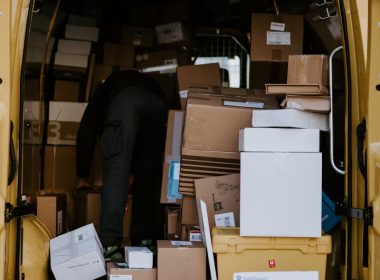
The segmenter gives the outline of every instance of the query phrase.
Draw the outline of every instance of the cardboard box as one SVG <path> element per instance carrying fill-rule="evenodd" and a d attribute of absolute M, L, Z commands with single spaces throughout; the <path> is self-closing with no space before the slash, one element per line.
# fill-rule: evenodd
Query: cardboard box
<path fill-rule="evenodd" d="M 296 279 L 303 280 L 319 280 L 319 272 L 317 271 L 280 271 L 282 272 L 276 271 L 278 272 L 243 272 L 233 273 L 233 280 L 244 279 L 258 279 L 263 278 L 261 279 L 276 280 L 298 280 Z"/>
<path fill-rule="evenodd" d="M 304 112 L 292 109 L 283 109 L 279 110 L 254 110 L 252 116 L 252 127 L 288 127 L 301 128 L 318 129 L 324 131 L 329 131 L 329 122 L 328 115 L 316 113 L 308 112 Z"/>
<path fill-rule="evenodd" d="M 87 68 L 88 64 L 88 55 L 72 54 L 63 53 L 57 52 L 55 55 L 54 65 L 57 66 L 63 66 L 79 68 Z"/>
<path fill-rule="evenodd" d="M 123 236 L 122 245 L 125 246 L 130 245 L 131 241 L 131 229 L 132 215 L 133 201 L 133 197 L 132 195 L 128 195 L 126 205 L 126 207 L 123 219 Z"/>
<path fill-rule="evenodd" d="M 134 65 L 134 47 L 132 46 L 119 44 L 109 43 L 105 43 L 104 46 L 103 63 L 109 65 L 115 65 L 132 68 Z"/>
<path fill-rule="evenodd" d="M 287 82 L 287 70 L 288 66 L 287 62 L 281 62 L 259 61 L 255 61 L 250 63 L 250 82 L 249 87 L 255 89 L 265 89 L 265 84 L 269 83 L 273 84 L 274 83 L 282 83 L 282 84 Z"/>
<path fill-rule="evenodd" d="M 54 237 L 66 232 L 66 194 L 50 194 L 48 195 L 37 196 L 37 217 L 43 222 L 50 232 L 52 237 Z"/>
<path fill-rule="evenodd" d="M 80 92 L 80 88 L 81 86 L 79 82 L 73 81 L 59 80 L 55 80 L 54 91 L 54 95 L 53 97 L 54 101 L 74 102 L 78 102 L 79 100 Z"/>
<path fill-rule="evenodd" d="M 319 145 L 320 133 L 318 129 L 301 129 L 279 128 L 245 128 L 240 130 L 239 137 L 239 150 L 245 152 L 320 152 L 320 143 Z"/>
<path fill-rule="evenodd" d="M 67 24 L 65 28 L 65 38 L 68 39 L 72 39 L 79 40 L 96 42 L 98 41 L 99 33 L 99 28 L 95 27 L 82 26 L 80 25 Z"/>
<path fill-rule="evenodd" d="M 84 55 L 88 56 L 90 54 L 92 42 L 88 41 L 71 40 L 63 39 L 59 39 L 58 43 L 57 52 L 60 53 L 73 54 Z"/>
<path fill-rule="evenodd" d="M 107 279 L 110 280 L 132 279 L 135 280 L 157 280 L 157 269 L 154 268 L 150 269 L 134 269 L 128 268 L 127 269 L 126 264 L 121 265 L 120 263 L 107 262 Z"/>
<path fill-rule="evenodd" d="M 196 84 L 216 86 L 221 86 L 221 81 L 220 68 L 218 63 L 212 63 L 210 64 L 181 66 L 177 68 L 177 73 L 178 87 L 180 91 L 185 90 L 192 84 Z"/>
<path fill-rule="evenodd" d="M 111 65 L 100 64 L 96 64 L 94 68 L 93 77 L 92 77 L 91 96 L 93 93 L 99 85 L 103 82 L 112 74 L 113 70 L 113 66 Z"/>
<path fill-rule="evenodd" d="M 294 109 L 302 111 L 312 112 L 319 113 L 329 113 L 331 109 L 331 105 L 330 98 L 329 96 L 316 96 L 294 95 L 287 95 L 286 97 L 281 104 L 282 107 L 288 109 Z"/>
<path fill-rule="evenodd" d="M 266 94 L 275 95 L 279 95 L 279 96 L 287 94 L 300 95 L 312 95 L 310 96 L 317 95 L 328 95 L 328 89 L 325 87 L 318 84 L 266 84 Z"/>
<path fill-rule="evenodd" d="M 181 224 L 186 225 L 198 225 L 199 223 L 198 215 L 197 210 L 196 200 L 194 196 L 184 196 L 182 200 L 182 205 L 181 220 Z"/>
<path fill-rule="evenodd" d="M 123 26 L 122 28 L 121 41 L 122 44 L 130 45 L 139 47 L 152 48 L 153 46 L 154 37 L 154 33 L 153 29 L 147 28 L 136 27 L 128 26 Z"/>
<path fill-rule="evenodd" d="M 302 84 L 306 85 L 311 84 L 316 84 L 327 88 L 329 84 L 328 71 L 328 63 L 329 57 L 326 55 L 289 55 L 288 69 L 287 84 Z"/>
<path fill-rule="evenodd" d="M 102 252 L 103 250 L 100 241 L 93 225 L 90 224 L 57 237 L 50 240 L 50 248 L 51 268 L 55 277 L 57 280 L 70 279 L 76 280 L 93 279 L 106 275 L 105 264 Z"/>
<path fill-rule="evenodd" d="M 158 280 L 175 280 L 179 279 L 186 280 L 190 280 L 194 279 L 201 280 L 206 280 L 206 251 L 202 243 L 198 242 L 188 242 L 184 243 L 179 241 L 157 240 L 158 252 L 158 262 L 157 266 L 158 274 Z"/>
<path fill-rule="evenodd" d="M 241 236 L 267 236 L 290 237 L 321 237 L 322 191 L 322 158 L 321 153 L 285 153 L 243 152 L 241 156 L 241 196 L 240 219 L 241 227 L 240 232 Z"/>
<path fill-rule="evenodd" d="M 22 190 L 24 194 L 32 198 L 32 204 L 36 203 L 36 198 L 40 190 L 41 184 L 42 152 L 42 145 L 37 145 L 23 144 L 23 157 L 22 166 L 23 164 L 22 173 Z"/>
<path fill-rule="evenodd" d="M 174 239 L 179 236 L 179 224 L 180 209 L 176 207 L 177 208 L 170 208 L 170 206 L 167 210 L 166 215 L 166 233 L 169 238 L 170 239 Z"/>
<path fill-rule="evenodd" d="M 198 179 L 194 181 L 196 193 L 196 199 L 201 199 L 207 204 L 207 212 L 209 224 L 209 228 L 211 229 L 217 226 L 231 227 L 240 226 L 240 174 L 232 174 L 230 175 L 213 177 L 201 179 Z"/>
<path fill-rule="evenodd" d="M 73 25 L 87 26 L 92 27 L 96 27 L 97 25 L 97 18 L 92 16 L 79 15 L 75 14 L 69 14 L 67 20 L 68 24 Z"/>
<path fill-rule="evenodd" d="M 164 163 L 161 190 L 161 196 L 160 203 L 169 203 L 180 204 L 180 196 L 178 195 L 179 179 L 179 170 L 177 167 L 178 173 L 174 171 L 176 171 L 175 167 L 179 165 L 181 155 L 180 153 L 182 137 L 183 121 L 183 112 L 181 111 L 170 110 L 168 116 L 168 121 L 166 134 L 165 155 L 165 159 Z M 170 174 L 170 169 L 172 171 Z"/>
<path fill-rule="evenodd" d="M 144 247 L 125 247 L 125 257 L 126 261 L 128 264 L 129 268 L 144 269 L 154 268 L 153 267 L 153 254 L 148 248 Z"/>
<path fill-rule="evenodd" d="M 178 58 L 178 54 L 177 50 L 173 49 L 164 49 L 166 50 L 161 50 L 141 52 L 135 55 L 135 62 L 136 68 L 141 69 L 145 69 L 144 71 L 151 69 L 153 70 L 149 72 L 159 72 L 163 70 L 168 70 L 163 66 L 172 66 L 175 74 L 175 70 L 179 63 Z"/>
<path fill-rule="evenodd" d="M 50 60 L 54 45 L 54 40 L 50 40 L 48 46 L 48 50 L 46 54 L 45 53 L 45 49 L 43 48 L 28 48 L 27 52 L 26 61 L 27 63 L 31 63 L 40 64 L 45 60 L 45 64 L 50 64 Z"/>
<path fill-rule="evenodd" d="M 251 61 L 287 61 L 289 55 L 296 54 L 303 54 L 303 16 L 294 15 L 284 16 L 278 16 L 271 14 L 252 14 L 251 37 Z"/>
<path fill-rule="evenodd" d="M 166 44 L 177 43 L 187 41 L 189 36 L 186 29 L 181 22 L 173 22 L 175 23 L 171 23 L 159 25 L 155 26 L 155 27 L 157 42 L 159 45 Z"/>
<path fill-rule="evenodd" d="M 49 104 L 49 116 L 48 131 L 47 144 L 54 145 L 76 145 L 76 139 L 79 126 L 82 117 L 88 103 L 70 102 L 58 102 L 50 101 Z"/>

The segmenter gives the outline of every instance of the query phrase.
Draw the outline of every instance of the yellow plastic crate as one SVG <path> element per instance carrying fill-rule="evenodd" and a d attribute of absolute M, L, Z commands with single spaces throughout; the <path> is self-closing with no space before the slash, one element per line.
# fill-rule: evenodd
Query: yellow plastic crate
<path fill-rule="evenodd" d="M 324 280 L 326 271 L 326 260 L 327 256 L 331 251 L 331 236 L 323 236 L 319 238 L 261 237 L 241 237 L 239 228 L 215 228 L 212 232 L 213 251 L 217 254 L 217 267 L 219 280 L 229 280 L 233 279 L 233 273 L 238 272 L 256 272 L 279 271 L 319 271 L 319 279 Z"/>

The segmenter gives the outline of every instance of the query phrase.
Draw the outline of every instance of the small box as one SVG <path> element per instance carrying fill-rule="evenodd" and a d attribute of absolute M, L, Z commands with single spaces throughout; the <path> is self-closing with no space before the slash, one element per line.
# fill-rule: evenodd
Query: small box
<path fill-rule="evenodd" d="M 53 237 L 57 236 L 61 234 L 66 231 L 66 194 L 50 194 L 48 195 L 37 196 L 37 216 L 46 226 L 49 230 L 52 236 Z"/>
<path fill-rule="evenodd" d="M 139 268 L 137 269 L 152 268 L 153 266 L 153 254 L 148 248 L 144 247 L 125 247 L 125 255 L 126 261 L 128 264 L 129 268 Z"/>
<path fill-rule="evenodd" d="M 56 279 L 59 280 L 70 279 L 74 280 L 95 279 L 105 275 L 106 273 L 104 260 L 102 246 L 94 227 L 92 223 L 67 233 L 59 236 L 50 240 L 50 248 L 51 268 Z"/>
<path fill-rule="evenodd" d="M 239 150 L 245 152 L 319 152 L 319 130 L 315 129 L 302 129 L 280 128 L 245 128 L 240 130 L 239 135 Z"/>
<path fill-rule="evenodd" d="M 342 221 L 343 217 L 339 215 L 335 214 L 335 205 L 334 203 L 329 197 L 326 193 L 322 192 L 322 228 L 325 232 L 329 232 L 338 224 Z"/>
<path fill-rule="evenodd" d="M 83 26 L 79 25 L 68 24 L 65 28 L 65 38 L 68 39 L 72 39 L 79 40 L 96 42 L 98 41 L 99 33 L 99 28 L 95 27 Z"/>
<path fill-rule="evenodd" d="M 71 40 L 63 39 L 59 39 L 58 44 L 57 51 L 60 53 L 74 54 L 83 55 L 89 55 L 91 51 L 91 47 L 92 43 L 88 41 Z"/>
<path fill-rule="evenodd" d="M 127 267 L 127 264 L 108 262 L 107 265 L 107 280 L 157 280 L 157 269 L 154 268 L 150 269 L 132 269 Z"/>
<path fill-rule="evenodd" d="M 170 23 L 166 24 L 158 25 L 155 27 L 157 40 L 158 44 L 165 44 L 176 43 L 181 42 L 186 40 L 188 36 L 187 35 L 184 27 L 181 22 L 173 22 L 175 23 Z"/>
<path fill-rule="evenodd" d="M 220 68 L 218 63 L 211 63 L 209 64 L 195 65 L 181 66 L 177 68 L 177 73 L 178 87 L 180 91 L 185 90 L 192 84 L 196 84 L 216 86 L 221 86 L 221 81 Z"/>
<path fill-rule="evenodd" d="M 203 242 L 176 241 L 161 240 L 157 241 L 158 253 L 158 262 L 157 266 L 158 272 L 158 280 L 194 280 L 192 279 L 202 280 L 206 280 L 206 250 L 202 243 Z"/>
<path fill-rule="evenodd" d="M 327 235 L 319 238 L 294 238 L 272 237 L 244 237 L 240 236 L 238 227 L 234 229 L 213 229 L 212 236 L 213 250 L 216 255 L 218 271 L 218 280 L 224 280 L 237 279 L 232 276 L 237 272 L 253 272 L 258 271 L 262 272 L 281 271 L 318 271 L 319 276 L 319 280 L 325 280 L 327 255 L 331 252 L 331 237 Z M 303 280 L 309 278 L 299 278 Z"/>
<path fill-rule="evenodd" d="M 63 66 L 79 68 L 87 68 L 88 64 L 88 55 L 76 54 L 72 54 L 56 52 L 55 55 L 54 65 L 59 66 Z"/>

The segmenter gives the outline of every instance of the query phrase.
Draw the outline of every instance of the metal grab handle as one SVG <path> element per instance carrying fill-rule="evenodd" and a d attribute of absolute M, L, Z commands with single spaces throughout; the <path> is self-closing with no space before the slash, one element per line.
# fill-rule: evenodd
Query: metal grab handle
<path fill-rule="evenodd" d="M 16 173 L 16 156 L 15 151 L 12 134 L 13 134 L 13 123 L 11 120 L 10 127 L 10 173 L 8 179 L 8 185 L 10 185 L 13 181 L 15 177 Z"/>
<path fill-rule="evenodd" d="M 338 174 L 345 175 L 345 171 L 340 169 L 335 165 L 334 156 L 334 145 L 333 114 L 333 59 L 336 54 L 337 53 L 342 50 L 343 50 L 343 46 L 340 46 L 333 50 L 329 58 L 329 88 L 330 100 L 331 108 L 329 117 L 330 133 L 330 161 L 333 168 Z"/>

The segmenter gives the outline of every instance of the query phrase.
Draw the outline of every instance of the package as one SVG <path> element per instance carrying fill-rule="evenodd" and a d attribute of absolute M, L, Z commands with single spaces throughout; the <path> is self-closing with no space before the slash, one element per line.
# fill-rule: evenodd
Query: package
<path fill-rule="evenodd" d="M 159 45 L 166 44 L 177 43 L 187 41 L 189 36 L 186 29 L 181 22 L 173 22 L 175 23 L 171 23 L 159 25 L 155 26 L 155 27 L 157 42 Z"/>
<path fill-rule="evenodd" d="M 116 65 L 125 67 L 129 68 L 133 68 L 134 66 L 134 48 L 133 46 L 111 43 L 105 43 L 104 45 L 103 64 L 110 65 Z"/>
<path fill-rule="evenodd" d="M 135 46 L 139 47 L 152 48 L 153 46 L 154 37 L 154 33 L 153 29 L 147 28 L 136 27 L 128 26 L 123 26 L 122 28 L 121 43 L 123 44 Z"/>
<path fill-rule="evenodd" d="M 298 279 L 325 280 L 327 255 L 331 252 L 332 241 L 330 236 L 326 235 L 319 238 L 307 238 L 303 237 L 297 238 L 271 237 L 244 237 L 240 236 L 238 227 L 234 229 L 214 229 L 212 233 L 212 241 L 213 249 L 216 254 L 218 273 L 218 280 L 240 279 L 232 276 L 245 275 L 241 272 L 264 272 L 287 271 L 308 272 L 317 271 L 320 277 L 314 278 L 285 278 L 283 274 L 281 278 L 269 278 L 269 274 L 265 279 Z"/>
<path fill-rule="evenodd" d="M 75 54 L 62 53 L 59 52 L 55 53 L 54 65 L 57 66 L 73 67 L 78 68 L 87 68 L 88 66 L 88 61 L 89 55 Z"/>
<path fill-rule="evenodd" d="M 303 54 L 303 16 L 295 15 L 278 16 L 273 14 L 252 14 L 251 37 L 251 61 L 287 61 L 289 55 L 296 54 Z"/>
<path fill-rule="evenodd" d="M 40 190 L 41 185 L 41 181 L 42 153 L 42 145 L 24 144 L 23 147 L 23 157 L 22 166 L 23 164 L 22 173 L 22 188 L 23 194 L 33 198 L 31 203 L 35 204 L 35 198 L 38 194 Z"/>
<path fill-rule="evenodd" d="M 288 62 L 258 61 L 251 62 L 250 67 L 250 82 L 249 87 L 255 89 L 261 89 L 265 90 L 265 84 L 269 83 L 273 84 L 274 83 L 278 83 L 283 84 L 287 82 L 287 74 Z"/>
<path fill-rule="evenodd" d="M 165 155 L 165 159 L 163 169 L 163 173 L 161 191 L 161 196 L 160 203 L 172 203 L 179 204 L 181 197 L 178 192 L 179 182 L 179 167 L 181 143 L 182 139 L 183 119 L 183 115 L 184 115 L 182 111 L 170 110 L 168 116 L 168 121 L 166 134 Z"/>
<path fill-rule="evenodd" d="M 174 49 L 165 49 L 163 50 L 147 51 L 136 54 L 135 58 L 135 62 L 136 68 L 141 69 L 145 69 L 144 72 L 145 72 L 151 68 L 150 72 L 160 72 L 164 70 L 168 71 L 168 66 L 173 66 L 171 70 L 175 72 L 175 70 L 179 63 L 178 52 Z"/>
<path fill-rule="evenodd" d="M 65 28 L 65 38 L 68 39 L 72 39 L 79 40 L 96 42 L 98 41 L 99 33 L 99 28 L 95 27 L 83 26 L 79 25 L 67 24 Z"/>
<path fill-rule="evenodd" d="M 177 68 L 177 73 L 178 87 L 180 91 L 186 90 L 191 84 L 196 84 L 216 86 L 221 86 L 221 81 L 220 68 L 218 63 L 211 63 L 209 64 L 196 65 L 182 66 Z"/>
<path fill-rule="evenodd" d="M 102 82 L 103 82 L 112 74 L 113 70 L 113 66 L 111 65 L 100 64 L 96 64 L 94 68 L 93 76 L 92 76 L 91 95 L 93 94 L 93 93 Z"/>
<path fill-rule="evenodd" d="M 267 236 L 290 237 L 321 237 L 322 189 L 322 158 L 321 153 L 289 153 L 241 152 L 241 193 L 240 220 L 242 236 Z"/>
<path fill-rule="evenodd" d="M 252 127 L 288 127 L 299 128 L 318 129 L 324 131 L 329 131 L 329 120 L 328 115 L 310 112 L 305 112 L 297 110 L 291 109 L 283 109 L 279 110 L 254 110 L 252 116 Z"/>
<path fill-rule="evenodd" d="M 127 267 L 127 264 L 116 263 L 112 262 L 107 262 L 107 280 L 156 280 L 157 278 L 157 269 L 154 268 L 150 269 L 132 269 Z"/>
<path fill-rule="evenodd" d="M 74 280 L 93 279 L 106 275 L 105 264 L 103 256 L 103 249 L 97 234 L 93 225 L 89 224 L 67 233 L 59 236 L 50 240 L 50 248 L 51 268 L 55 277 L 57 280 L 70 279 Z"/>
<path fill-rule="evenodd" d="M 50 232 L 52 237 L 58 236 L 66 231 L 66 194 L 50 194 L 48 195 L 41 195 L 37 197 L 37 217 L 43 222 Z"/>
<path fill-rule="evenodd" d="M 329 83 L 328 72 L 328 67 L 329 57 L 326 55 L 289 55 L 288 68 L 287 84 L 297 84 L 312 85 L 314 84 L 326 87 L 327 88 Z"/>
<path fill-rule="evenodd" d="M 72 54 L 85 55 L 89 55 L 91 51 L 91 48 L 92 42 L 88 41 L 71 40 L 63 39 L 59 39 L 58 42 L 57 52 L 60 53 Z"/>
<path fill-rule="evenodd" d="M 198 225 L 199 223 L 198 215 L 197 210 L 196 200 L 194 196 L 184 196 L 182 200 L 182 205 L 181 220 L 181 224 L 186 225 Z"/>
<path fill-rule="evenodd" d="M 281 104 L 282 107 L 288 109 L 294 109 L 302 111 L 312 112 L 319 113 L 329 113 L 331 109 L 331 104 L 330 97 L 328 96 L 322 96 L 290 95 L 288 94 Z"/>
<path fill-rule="evenodd" d="M 68 17 L 68 21 L 67 19 L 68 24 L 73 25 L 87 26 L 92 27 L 96 27 L 97 25 L 97 18 L 93 16 L 88 16 L 73 14 L 69 14 Z"/>
<path fill-rule="evenodd" d="M 86 107 L 88 103 L 70 102 L 58 102 L 50 101 L 49 104 L 49 116 L 48 131 L 47 144 L 58 145 L 76 145 L 76 139 L 79 126 L 81 120 Z"/>
<path fill-rule="evenodd" d="M 125 257 L 126 261 L 128 264 L 129 268 L 136 268 L 140 269 L 151 268 L 153 267 L 153 254 L 148 248 L 144 247 L 127 247 L 129 246 L 125 247 Z"/>
<path fill-rule="evenodd" d="M 73 102 L 77 102 L 79 101 L 81 84 L 80 83 L 76 81 L 62 80 L 55 80 L 54 87 L 54 93 L 53 100 L 56 101 Z"/>
<path fill-rule="evenodd" d="M 45 63 L 49 65 L 51 56 L 54 46 L 55 42 L 55 38 L 51 38 L 49 41 L 47 51 L 45 54 L 45 47 L 28 47 L 26 59 L 27 64 L 28 63 L 34 63 L 41 64 L 44 60 L 45 58 Z M 44 42 L 47 41 L 45 37 Z M 32 38 L 32 37 L 33 36 L 29 37 Z"/>
<path fill-rule="evenodd" d="M 196 193 L 196 198 L 204 201 L 207 206 L 207 212 L 210 230 L 216 226 L 221 227 L 234 227 L 240 225 L 240 174 L 232 174 L 230 175 L 213 177 L 195 180 L 194 182 Z"/>
<path fill-rule="evenodd" d="M 319 144 L 320 134 L 319 129 L 302 129 L 280 128 L 246 128 L 240 129 L 239 138 L 239 150 L 245 152 L 319 152 L 320 148 Z"/>
<path fill-rule="evenodd" d="M 188 242 L 176 241 L 161 240 L 157 241 L 158 255 L 157 272 L 158 270 L 158 280 L 175 280 L 179 279 L 184 280 L 190 280 L 194 279 L 201 280 L 206 280 L 206 250 L 201 242 Z"/>

